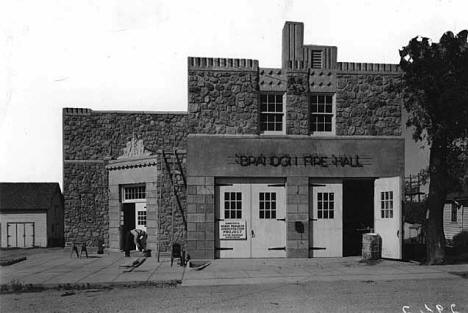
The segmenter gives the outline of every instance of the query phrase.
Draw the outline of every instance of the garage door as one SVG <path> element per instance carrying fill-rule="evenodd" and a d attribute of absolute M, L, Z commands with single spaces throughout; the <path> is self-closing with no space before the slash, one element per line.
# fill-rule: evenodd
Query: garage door
<path fill-rule="evenodd" d="M 236 184 L 227 184 L 218 187 L 218 232 L 219 236 L 218 245 L 219 257 L 223 258 L 286 257 L 286 200 L 284 184 L 252 183 L 238 183 Z"/>
<path fill-rule="evenodd" d="M 7 223 L 7 246 L 10 247 L 26 248 L 34 246 L 35 234 L 35 228 L 33 222 L 22 222 L 20 223 Z"/>

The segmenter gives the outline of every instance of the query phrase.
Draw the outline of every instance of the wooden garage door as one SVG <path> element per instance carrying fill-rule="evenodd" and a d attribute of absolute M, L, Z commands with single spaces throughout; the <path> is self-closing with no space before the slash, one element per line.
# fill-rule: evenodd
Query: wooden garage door
<path fill-rule="evenodd" d="M 34 246 L 35 234 L 35 228 L 33 222 L 18 222 L 16 223 L 7 223 L 7 246 L 10 247 L 26 248 Z"/>

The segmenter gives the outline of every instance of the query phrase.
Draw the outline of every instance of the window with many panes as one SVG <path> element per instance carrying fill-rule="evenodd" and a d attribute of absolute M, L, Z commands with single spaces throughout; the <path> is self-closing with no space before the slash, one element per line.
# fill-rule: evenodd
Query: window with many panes
<path fill-rule="evenodd" d="M 225 192 L 224 195 L 224 218 L 229 219 L 241 219 L 242 217 L 242 193 L 240 192 Z"/>
<path fill-rule="evenodd" d="M 310 111 L 310 131 L 313 135 L 313 133 L 334 133 L 334 96 L 331 94 L 312 94 L 309 99 Z"/>
<path fill-rule="evenodd" d="M 146 195 L 145 189 L 145 185 L 141 185 L 137 186 L 132 186 L 124 187 L 123 192 L 123 200 L 136 200 L 145 199 Z"/>
<path fill-rule="evenodd" d="M 387 191 L 385 192 L 381 192 L 381 218 L 393 218 L 393 191 Z"/>
<path fill-rule="evenodd" d="M 259 218 L 262 219 L 276 219 L 276 192 L 260 192 L 259 195 Z"/>
<path fill-rule="evenodd" d="M 137 225 L 139 225 L 146 226 L 147 212 L 145 211 L 138 211 L 137 214 Z"/>
<path fill-rule="evenodd" d="M 334 217 L 334 193 L 332 192 L 318 192 L 317 195 L 317 218 L 322 219 L 333 219 Z"/>
<path fill-rule="evenodd" d="M 260 131 L 264 133 L 275 132 L 282 133 L 284 130 L 284 114 L 283 95 L 270 93 L 260 94 Z"/>

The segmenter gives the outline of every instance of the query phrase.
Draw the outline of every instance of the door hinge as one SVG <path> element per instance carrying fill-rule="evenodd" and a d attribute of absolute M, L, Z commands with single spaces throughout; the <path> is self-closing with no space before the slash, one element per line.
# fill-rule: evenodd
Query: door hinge
<path fill-rule="evenodd" d="M 285 183 L 279 183 L 277 184 L 268 184 L 268 187 L 285 187 Z"/>
<path fill-rule="evenodd" d="M 219 251 L 220 250 L 232 250 L 235 248 L 223 247 L 215 247 L 215 250 Z"/>
<path fill-rule="evenodd" d="M 323 187 L 327 185 L 323 184 L 316 184 L 312 183 L 308 185 L 311 187 Z"/>
<path fill-rule="evenodd" d="M 309 250 L 326 250 L 326 248 L 324 247 L 309 247 Z"/>
<path fill-rule="evenodd" d="M 233 184 L 225 183 L 226 184 L 222 183 L 218 183 L 220 184 L 216 184 L 214 185 L 218 187 L 225 186 L 233 186 Z"/>
<path fill-rule="evenodd" d="M 275 220 L 279 221 L 286 221 L 286 219 L 284 218 L 280 218 Z"/>
<path fill-rule="evenodd" d="M 284 250 L 285 252 L 286 248 L 287 247 L 271 247 L 273 248 L 268 248 L 268 250 Z"/>
<path fill-rule="evenodd" d="M 224 219 L 218 219 L 220 218 L 216 219 L 217 223 L 219 221 L 224 221 Z"/>

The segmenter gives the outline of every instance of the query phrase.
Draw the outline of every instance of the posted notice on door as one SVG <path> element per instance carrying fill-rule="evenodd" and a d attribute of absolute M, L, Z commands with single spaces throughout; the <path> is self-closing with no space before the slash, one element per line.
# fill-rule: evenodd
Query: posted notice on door
<path fill-rule="evenodd" d="M 221 221 L 219 222 L 220 224 L 219 228 L 220 232 L 220 240 L 246 240 L 247 238 L 246 221 L 244 220 L 224 220 L 226 221 Z"/>

